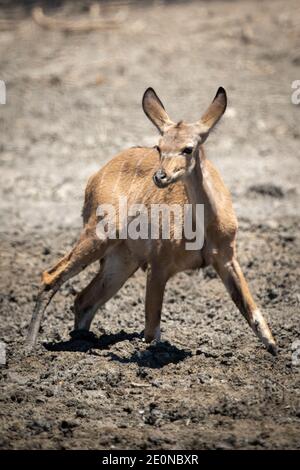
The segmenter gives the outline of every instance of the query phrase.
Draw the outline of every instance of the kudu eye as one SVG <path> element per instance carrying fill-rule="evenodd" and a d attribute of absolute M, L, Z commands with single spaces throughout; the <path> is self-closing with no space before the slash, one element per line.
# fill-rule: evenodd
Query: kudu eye
<path fill-rule="evenodd" d="M 193 150 L 193 147 L 192 146 L 188 146 L 186 147 L 182 150 L 182 154 L 184 154 L 188 155 L 192 154 Z"/>

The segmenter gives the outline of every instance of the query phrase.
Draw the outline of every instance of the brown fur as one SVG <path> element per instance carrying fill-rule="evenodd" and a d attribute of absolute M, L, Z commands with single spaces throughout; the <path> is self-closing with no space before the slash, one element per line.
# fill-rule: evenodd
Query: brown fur
<path fill-rule="evenodd" d="M 94 261 L 101 260 L 100 271 L 92 281 L 78 296 L 75 303 L 75 329 L 88 330 L 97 309 L 107 301 L 139 267 L 148 267 L 145 309 L 145 340 L 159 339 L 159 327 L 164 291 L 167 280 L 176 273 L 188 269 L 195 269 L 210 264 L 214 266 L 237 306 L 255 332 L 271 352 L 275 354 L 275 343 L 269 329 L 259 313 L 237 261 L 235 244 L 237 229 L 237 222 L 233 209 L 230 195 L 217 170 L 205 156 L 203 142 L 226 108 L 226 93 L 221 89 L 201 120 L 194 124 L 172 123 L 154 91 L 150 88 L 144 95 L 143 104 L 145 112 L 161 133 L 159 149 L 133 148 L 121 152 L 90 178 L 86 187 L 83 214 L 83 231 L 74 249 L 43 275 L 43 286 L 29 332 L 28 343 L 34 345 L 42 313 L 49 301 L 46 291 L 56 292 L 62 284 Z M 97 207 L 108 203 L 117 208 L 121 196 L 126 196 L 129 204 L 143 203 L 150 209 L 150 204 L 194 204 L 203 204 L 205 213 L 204 225 L 205 241 L 202 250 L 190 251 L 185 250 L 186 239 L 175 240 L 173 225 L 170 239 L 125 240 L 99 239 L 96 234 L 97 217 L 96 213 Z M 156 182 L 165 188 L 159 189 L 152 179 L 160 167 L 165 176 Z M 193 145 L 192 155 L 184 155 L 184 147 Z M 123 228 L 119 219 L 119 229 Z"/>

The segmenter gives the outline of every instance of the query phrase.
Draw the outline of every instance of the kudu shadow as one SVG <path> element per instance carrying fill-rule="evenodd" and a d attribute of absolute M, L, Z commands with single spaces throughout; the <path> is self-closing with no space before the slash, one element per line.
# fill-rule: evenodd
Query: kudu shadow
<path fill-rule="evenodd" d="M 134 363 L 141 367 L 159 369 L 169 364 L 176 364 L 184 360 L 192 355 L 191 351 L 180 349 L 176 345 L 171 345 L 168 341 L 164 341 L 156 344 L 152 344 L 146 349 L 142 351 L 136 351 L 129 357 L 124 358 L 112 352 L 109 352 L 108 356 L 114 361 L 118 362 L 122 364 L 127 364 Z"/>
<path fill-rule="evenodd" d="M 123 330 L 115 334 L 104 334 L 97 338 L 92 332 L 78 332 L 74 331 L 70 333 L 71 339 L 66 341 L 43 343 L 43 345 L 48 351 L 61 352 L 88 352 L 92 350 L 109 350 L 112 345 L 128 340 L 142 339 L 144 333 L 128 333 Z M 134 363 L 141 367 L 156 368 L 161 368 L 169 364 L 175 364 L 184 360 L 193 354 L 189 351 L 181 349 L 174 345 L 172 345 L 167 341 L 151 344 L 144 350 L 137 350 L 129 357 L 123 357 L 111 351 L 106 355 L 112 360 L 124 364 Z"/>
<path fill-rule="evenodd" d="M 93 349 L 98 349 L 102 350 L 109 349 L 109 347 L 120 342 L 127 340 L 132 340 L 136 338 L 141 338 L 143 334 L 135 333 L 126 333 L 123 329 L 119 333 L 113 334 L 104 334 L 98 338 L 94 333 L 87 331 L 75 331 L 75 330 L 70 333 L 70 339 L 66 341 L 57 342 L 43 343 L 43 345 L 48 351 L 65 352 L 87 352 Z"/>

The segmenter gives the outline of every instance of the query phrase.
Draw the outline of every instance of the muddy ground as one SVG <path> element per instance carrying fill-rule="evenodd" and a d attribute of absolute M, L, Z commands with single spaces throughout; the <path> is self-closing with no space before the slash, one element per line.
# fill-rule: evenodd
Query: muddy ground
<path fill-rule="evenodd" d="M 296 342 L 299 338 L 300 302 L 299 279 L 299 207 L 300 107 L 291 103 L 292 82 L 300 78 L 300 6 L 298 0 L 276 0 L 272 1 L 150 2 L 121 8 L 126 20 L 118 30 L 73 34 L 43 30 L 32 22 L 27 11 L 2 9 L 1 18 L 17 19 L 8 28 L 0 22 L 0 79 L 6 80 L 8 104 L 0 106 L 1 196 L 1 277 L 0 282 L 1 336 L 7 347 L 7 364 L 1 368 L 0 447 L 14 449 L 126 449 L 255 449 L 300 448 L 300 352 Z M 132 145 L 153 145 L 157 138 L 155 130 L 142 113 L 141 94 L 151 84 L 161 96 L 173 119 L 197 120 L 220 84 L 227 88 L 229 99 L 227 115 L 207 144 L 207 152 L 221 172 L 232 193 L 240 224 L 238 247 L 240 261 L 255 296 L 271 325 L 279 346 L 279 355 L 276 359 L 266 352 L 239 314 L 212 270 L 183 273 L 170 280 L 166 293 L 162 322 L 163 343 L 150 347 L 142 343 L 145 274 L 139 271 L 98 314 L 92 326 L 95 337 L 84 340 L 69 339 L 73 324 L 72 306 L 76 293 L 85 286 L 98 266 L 94 266 L 64 286 L 48 308 L 36 352 L 30 357 L 23 356 L 22 346 L 38 289 L 40 273 L 69 249 L 79 233 L 83 191 L 88 177 L 119 150 Z M 89 13 L 80 1 L 71 7 L 67 2 L 61 10 L 46 10 L 48 14 L 80 18 Z M 103 13 L 111 17 L 113 10 L 109 6 Z"/>

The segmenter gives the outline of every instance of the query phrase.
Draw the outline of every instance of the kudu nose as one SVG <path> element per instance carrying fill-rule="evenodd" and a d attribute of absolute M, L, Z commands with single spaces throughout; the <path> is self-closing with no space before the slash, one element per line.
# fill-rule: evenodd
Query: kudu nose
<path fill-rule="evenodd" d="M 166 178 L 167 175 L 166 174 L 164 170 L 163 169 L 159 169 L 156 173 L 156 175 L 159 179 L 163 179 Z"/>
<path fill-rule="evenodd" d="M 153 180 L 155 184 L 159 187 L 160 187 L 163 179 L 167 176 L 164 170 L 160 169 L 153 175 Z"/>

